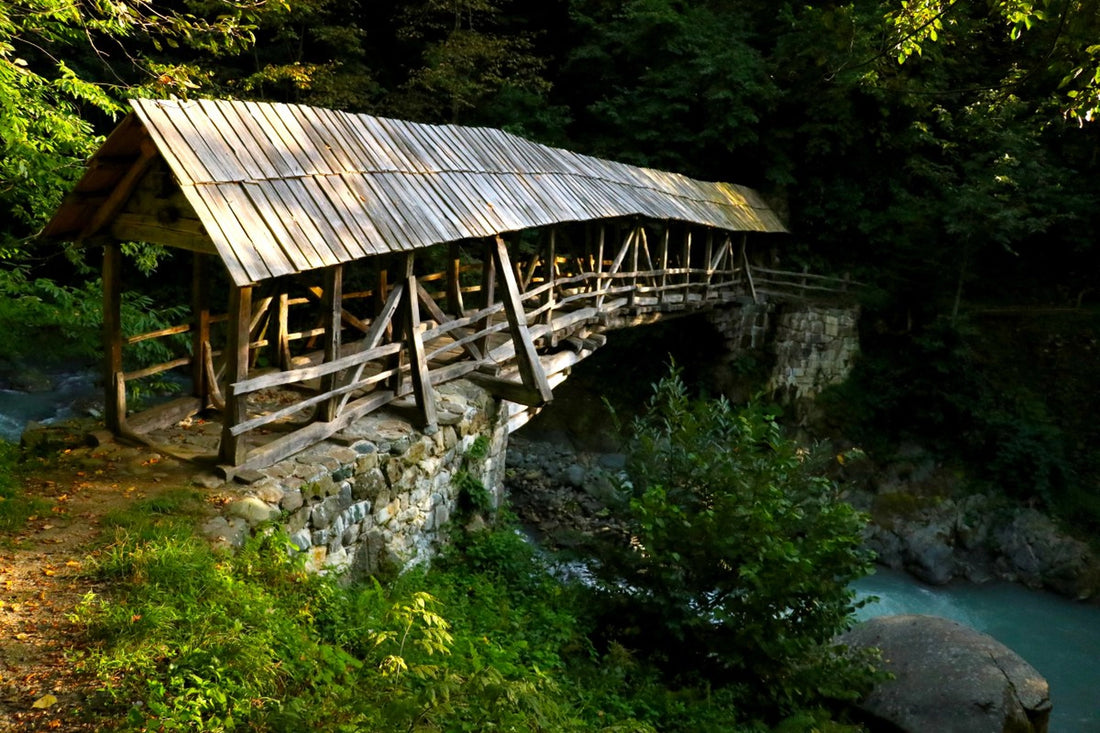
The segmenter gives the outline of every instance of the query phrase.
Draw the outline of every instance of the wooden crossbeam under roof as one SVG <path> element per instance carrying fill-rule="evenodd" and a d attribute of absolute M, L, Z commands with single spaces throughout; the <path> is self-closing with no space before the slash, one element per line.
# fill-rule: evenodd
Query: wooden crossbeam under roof
<path fill-rule="evenodd" d="M 631 216 L 682 221 L 735 232 L 785 232 L 783 225 L 753 189 L 728 183 L 698 181 L 682 175 L 617 163 L 538 144 L 496 129 L 429 125 L 297 105 L 217 100 L 138 100 L 131 101 L 133 109 L 90 161 L 87 172 L 43 231 L 50 238 L 80 240 L 108 233 L 119 239 L 140 239 L 219 255 L 236 286 L 387 253 L 406 252 L 437 244 L 566 222 Z M 132 202 L 146 177 L 154 174 L 158 154 L 178 187 L 176 203 L 144 215 Z"/>

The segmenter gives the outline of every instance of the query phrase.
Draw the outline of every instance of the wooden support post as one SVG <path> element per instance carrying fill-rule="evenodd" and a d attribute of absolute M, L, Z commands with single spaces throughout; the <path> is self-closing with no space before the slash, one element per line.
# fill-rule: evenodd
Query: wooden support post
<path fill-rule="evenodd" d="M 209 287 L 203 269 L 205 255 L 195 252 L 192 257 L 191 360 L 192 394 L 200 400 L 200 409 L 205 409 L 209 403 L 210 385 L 206 378 L 204 346 L 210 339 Z"/>
<path fill-rule="evenodd" d="M 436 409 L 420 326 L 418 288 L 418 283 L 410 268 L 405 278 L 404 309 L 403 319 L 406 344 L 409 356 L 414 399 L 424 427 L 434 428 L 437 424 Z"/>
<path fill-rule="evenodd" d="M 276 333 L 274 341 L 274 361 L 281 370 L 285 371 L 290 369 L 292 365 L 289 343 L 289 294 L 283 291 L 278 296 Z"/>
<path fill-rule="evenodd" d="M 705 246 L 705 261 L 707 269 L 702 296 L 704 304 L 709 297 L 711 292 L 711 285 L 713 249 L 713 233 L 708 230 Z M 687 295 L 685 291 L 685 305 Z"/>
<path fill-rule="evenodd" d="M 105 422 L 107 429 L 116 434 L 122 434 L 126 419 L 126 398 L 122 362 L 121 297 L 121 247 L 116 241 L 105 244 L 102 272 L 103 290 L 103 338 L 104 350 L 103 375 L 105 390 Z"/>
<path fill-rule="evenodd" d="M 638 226 L 633 230 L 632 241 L 632 274 L 629 281 L 631 288 L 628 303 L 630 307 L 636 306 L 637 288 L 638 279 L 637 275 L 639 263 L 639 240 L 644 227 Z"/>
<path fill-rule="evenodd" d="M 548 307 L 544 313 L 544 322 L 548 325 L 553 323 L 554 306 L 556 298 L 555 292 L 556 282 L 556 260 L 557 256 L 556 249 L 556 227 L 552 227 L 549 232 L 548 251 L 548 256 L 546 264 L 546 283 L 549 287 L 546 292 L 546 303 Z M 549 345 L 553 347 L 557 345 L 557 335 L 551 330 L 548 336 Z"/>
<path fill-rule="evenodd" d="M 392 328 L 390 335 L 391 341 L 398 341 L 405 338 L 405 322 L 408 316 L 408 309 L 405 305 L 404 299 L 417 297 L 416 291 L 409 292 L 408 285 L 409 278 L 413 276 L 414 260 L 412 254 L 404 254 L 399 259 L 395 281 L 401 284 L 402 292 L 402 299 L 391 320 Z M 406 356 L 404 349 L 387 360 L 386 368 L 394 370 L 393 376 L 389 380 L 390 389 L 395 395 L 399 396 L 403 395 L 404 379 L 403 369 Z"/>
<path fill-rule="evenodd" d="M 652 273 L 656 270 L 650 252 L 648 245 L 648 236 L 645 227 L 639 227 L 642 252 L 645 258 L 644 267 L 647 272 Z M 655 287 L 657 284 L 657 280 L 655 276 L 651 274 L 648 277 L 651 286 Z"/>
<path fill-rule="evenodd" d="M 423 349 L 423 339 L 420 332 L 420 307 L 416 292 L 416 275 L 409 275 L 405 283 L 405 338 L 409 354 L 409 371 L 412 377 L 412 393 L 424 427 L 437 427 L 436 398 L 431 390 L 431 380 L 428 374 L 428 360 Z"/>
<path fill-rule="evenodd" d="M 495 260 L 492 254 L 493 243 L 488 241 L 483 254 L 481 292 L 483 297 L 482 307 L 487 308 L 495 303 L 495 293 L 496 273 Z M 477 347 L 481 354 L 488 354 L 491 346 L 488 333 L 477 341 Z M 484 331 L 492 325 L 492 314 L 488 314 L 476 324 L 476 331 Z"/>
<path fill-rule="evenodd" d="M 388 268 L 384 265 L 385 261 L 384 256 L 378 256 L 379 270 L 377 274 L 377 282 L 374 295 L 376 315 L 382 313 L 386 306 L 389 292 L 388 275 Z M 387 325 L 386 334 L 387 339 L 392 340 L 393 336 L 392 325 Z"/>
<path fill-rule="evenodd" d="M 343 265 L 337 264 L 325 269 L 324 276 L 324 285 L 322 299 L 325 334 L 324 351 L 324 362 L 336 361 L 341 355 L 341 347 L 343 283 Z M 334 419 L 339 405 L 339 397 L 333 397 L 319 405 L 317 418 L 327 423 Z M 322 393 L 329 392 L 337 387 L 338 373 L 331 373 L 322 377 L 320 387 Z"/>
<path fill-rule="evenodd" d="M 448 309 L 457 318 L 463 317 L 464 309 L 460 280 L 461 268 L 460 248 L 458 242 L 452 242 L 449 246 L 449 254 L 446 273 L 446 289 Z"/>
<path fill-rule="evenodd" d="M 660 287 L 659 298 L 659 302 L 663 304 L 667 299 L 666 289 L 667 283 L 667 272 L 669 268 L 669 253 L 670 221 L 666 226 L 663 234 L 661 247 L 660 264 L 661 274 L 659 283 Z M 686 304 L 687 291 L 685 289 L 685 306 Z"/>
<path fill-rule="evenodd" d="M 691 266 L 691 256 L 692 234 L 690 227 L 686 227 L 685 236 L 681 254 L 681 259 L 685 272 L 684 277 L 685 291 L 690 289 L 690 285 L 692 281 Z"/>
<path fill-rule="evenodd" d="M 252 286 L 230 287 L 228 340 L 226 348 L 226 367 L 229 386 L 225 395 L 226 408 L 223 417 L 223 425 L 219 456 L 223 464 L 236 465 L 244 461 L 246 452 L 243 436 L 236 436 L 231 431 L 234 426 L 245 420 L 245 398 L 236 394 L 234 383 L 246 380 L 248 373 Z"/>
<path fill-rule="evenodd" d="M 604 298 L 602 277 L 605 239 L 605 226 L 601 223 L 599 227 L 596 260 L 596 277 L 594 281 L 594 288 L 597 293 L 595 301 L 595 306 L 597 310 L 602 306 Z"/>
<path fill-rule="evenodd" d="M 506 244 L 501 237 L 496 236 L 492 254 L 496 268 L 500 271 L 504 292 L 504 305 L 515 347 L 515 355 L 522 382 L 526 387 L 536 390 L 543 403 L 548 402 L 552 400 L 552 391 L 535 349 L 528 330 L 517 281 L 508 256 Z"/>

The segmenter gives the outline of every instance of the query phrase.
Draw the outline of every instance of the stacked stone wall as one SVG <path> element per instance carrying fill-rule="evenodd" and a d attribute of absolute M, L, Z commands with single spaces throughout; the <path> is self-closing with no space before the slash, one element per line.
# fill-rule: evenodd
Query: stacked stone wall
<path fill-rule="evenodd" d="M 782 401 L 789 402 L 816 397 L 825 387 L 843 382 L 849 374 L 859 353 L 858 326 L 859 311 L 857 307 L 839 308 L 806 305 L 784 307 L 775 316 L 775 331 L 773 345 L 775 362 L 768 388 Z"/>
<path fill-rule="evenodd" d="M 758 350 L 763 348 L 769 339 L 772 329 L 775 307 L 773 303 L 754 303 L 750 301 L 736 306 L 715 308 L 706 312 L 707 319 L 724 338 L 732 358 L 748 350 Z"/>
<path fill-rule="evenodd" d="M 242 477 L 251 482 L 204 530 L 217 541 L 239 545 L 250 532 L 275 524 L 284 527 L 297 549 L 307 554 L 307 567 L 312 571 L 344 573 L 356 577 L 399 569 L 427 561 L 445 536 L 445 528 L 456 511 L 460 495 L 455 478 L 462 471 L 481 482 L 497 504 L 501 497 L 507 440 L 507 421 L 500 402 L 466 380 L 437 386 L 438 428 L 430 433 L 415 429 L 405 417 L 384 411 L 368 415 L 334 437 L 259 472 Z"/>

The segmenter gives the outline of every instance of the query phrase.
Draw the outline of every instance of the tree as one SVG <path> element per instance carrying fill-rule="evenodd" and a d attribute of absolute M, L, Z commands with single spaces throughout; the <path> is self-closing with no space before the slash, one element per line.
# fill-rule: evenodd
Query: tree
<path fill-rule="evenodd" d="M 154 7 L 152 1 L 114 2 L 103 0 L 75 4 L 62 0 L 18 0 L 0 4 L 0 205 L 12 213 L 0 231 L 0 259 L 17 259 L 31 254 L 29 241 L 82 172 L 85 160 L 100 142 L 97 125 L 123 114 L 122 100 L 135 88 L 159 96 L 186 92 L 193 86 L 186 69 L 155 62 L 145 51 L 169 47 L 238 48 L 251 41 L 249 13 L 254 4 L 224 0 L 207 4 L 208 17 Z"/>
<path fill-rule="evenodd" d="M 957 46 L 966 42 L 965 31 L 977 18 L 995 26 L 997 38 L 987 39 L 1006 48 L 1011 59 L 998 86 L 1005 90 L 1015 90 L 1039 82 L 1068 118 L 1082 124 L 1092 120 L 1100 109 L 1100 45 L 1097 41 L 1100 30 L 1100 7 L 1095 0 L 1002 0 L 992 3 L 969 0 L 909 0 L 890 10 L 886 17 L 894 32 L 888 37 L 899 64 L 903 64 L 937 44 Z"/>
<path fill-rule="evenodd" d="M 674 170 L 711 179 L 756 183 L 761 117 L 774 104 L 778 91 L 769 77 L 763 56 L 752 42 L 752 8 L 728 3 L 688 3 L 677 0 L 633 0 L 622 4 L 588 0 L 575 0 L 570 6 L 576 39 L 565 62 L 563 86 L 575 99 L 575 130 L 585 138 L 585 146 L 595 153 L 633 163 Z"/>
<path fill-rule="evenodd" d="M 367 19 L 360 0 L 298 0 L 294 2 L 265 4 L 253 10 L 255 43 L 230 55 L 220 49 L 203 60 L 201 65 L 209 71 L 212 83 L 208 93 L 263 100 L 305 104 L 355 112 L 374 111 L 381 91 L 368 57 Z"/>
<path fill-rule="evenodd" d="M 786 712 L 832 697 L 856 696 L 869 680 L 867 667 L 843 658 L 831 639 L 850 625 L 856 604 L 848 583 L 870 571 L 870 552 L 861 548 L 861 529 L 866 519 L 839 498 L 836 487 L 821 475 L 817 457 L 782 436 L 776 420 L 757 404 L 737 410 L 726 400 L 690 400 L 676 369 L 655 386 L 646 414 L 634 421 L 624 488 L 632 546 L 610 556 L 600 569 L 611 604 L 610 616 L 622 630 L 625 646 L 642 646 L 665 660 L 665 668 L 684 675 L 707 669 L 714 684 L 740 685 L 748 708 Z"/>
<path fill-rule="evenodd" d="M 390 101 L 395 111 L 404 116 L 423 121 L 460 123 L 472 120 L 502 125 L 523 120 L 486 120 L 485 108 L 498 105 L 504 96 L 528 95 L 537 99 L 549 90 L 550 84 L 542 75 L 546 62 L 535 53 L 533 33 L 525 31 L 510 31 L 506 27 L 505 0 L 425 0 L 403 8 L 398 17 L 397 37 L 418 48 L 419 66 L 411 71 L 401 88 Z"/>

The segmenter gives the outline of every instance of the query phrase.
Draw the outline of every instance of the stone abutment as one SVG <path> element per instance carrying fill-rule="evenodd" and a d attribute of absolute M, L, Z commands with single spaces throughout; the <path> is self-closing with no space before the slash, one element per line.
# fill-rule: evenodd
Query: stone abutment
<path fill-rule="evenodd" d="M 249 472 L 237 480 L 251 481 L 203 530 L 216 542 L 239 546 L 250 533 L 276 524 L 284 528 L 299 551 L 306 553 L 308 570 L 345 573 L 352 578 L 392 571 L 427 561 L 445 538 L 448 525 L 459 509 L 462 488 L 475 482 L 485 488 L 491 501 L 500 504 L 507 439 L 507 416 L 500 402 L 473 384 L 462 380 L 438 386 L 439 426 L 431 431 L 417 429 L 397 411 L 382 411 L 368 415 L 333 437 L 259 472 Z"/>

